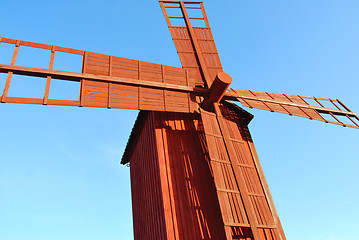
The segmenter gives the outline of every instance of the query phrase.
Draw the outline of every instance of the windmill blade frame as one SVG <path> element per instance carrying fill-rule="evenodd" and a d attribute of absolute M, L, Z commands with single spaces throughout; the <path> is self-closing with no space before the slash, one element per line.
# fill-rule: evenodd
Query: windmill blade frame
<path fill-rule="evenodd" d="M 207 16 L 204 7 L 203 2 L 197 1 L 163 1 L 159 1 L 174 43 L 181 61 L 183 69 L 190 69 L 195 72 L 197 76 L 201 77 L 202 79 L 197 78 L 196 85 L 205 86 L 210 87 L 217 74 L 223 70 Z M 169 10 L 174 10 L 172 9 L 180 10 L 175 13 L 179 14 L 175 16 L 169 14 Z M 200 12 L 198 13 L 189 13 L 189 10 Z M 173 20 L 180 20 L 183 22 L 173 22 Z"/>
<path fill-rule="evenodd" d="M 144 110 L 150 110 L 180 112 L 192 112 L 197 109 L 197 105 L 195 101 L 195 97 L 192 93 L 196 81 L 193 72 L 188 70 L 169 66 L 124 58 L 67 48 L 31 42 L 0 37 L 0 44 L 2 42 L 15 45 L 10 65 L 0 64 L 0 72 L 7 73 L 6 82 L 0 100 L 1 102 L 52 105 L 91 107 L 116 108 Z M 43 98 L 31 98 L 8 96 L 8 94 L 13 73 L 14 74 L 46 78 L 46 83 Z M 21 53 L 21 46 L 33 47 L 33 48 L 49 50 L 51 54 L 48 60 L 48 69 L 35 68 L 15 65 L 18 54 Z M 77 100 L 49 99 L 50 86 L 52 79 L 80 82 L 80 91 Z M 78 55 L 82 57 L 81 73 L 70 72 L 54 70 L 53 67 L 56 60 L 56 52 L 61 52 Z"/>
<path fill-rule="evenodd" d="M 346 106 L 341 101 L 337 99 L 314 97 L 295 95 L 271 93 L 254 91 L 249 90 L 229 89 L 229 92 L 234 94 L 237 101 L 241 102 L 242 105 L 247 107 L 288 114 L 307 118 L 344 126 L 344 127 L 359 128 L 359 117 Z M 310 100 L 314 104 L 309 104 Z M 339 119 L 341 116 L 345 120 Z"/>

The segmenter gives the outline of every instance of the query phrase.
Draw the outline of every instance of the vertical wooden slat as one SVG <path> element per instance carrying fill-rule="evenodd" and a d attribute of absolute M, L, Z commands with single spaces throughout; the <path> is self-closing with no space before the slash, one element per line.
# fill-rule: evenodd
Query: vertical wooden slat
<path fill-rule="evenodd" d="M 165 83 L 165 70 L 164 65 L 161 65 L 162 82 L 163 83 Z M 163 90 L 163 95 L 164 107 L 164 111 L 167 111 L 166 104 L 166 90 Z"/>
<path fill-rule="evenodd" d="M 51 76 L 47 76 L 47 80 L 46 83 L 44 96 L 43 103 L 45 105 L 47 105 L 49 94 L 50 87 L 51 83 Z M 55 54 L 55 46 L 52 46 L 50 58 L 49 65 L 49 70 L 51 70 L 53 69 Z"/>
<path fill-rule="evenodd" d="M 192 110 L 191 96 L 190 93 L 187 93 L 188 105 L 189 112 L 192 112 L 193 108 Z M 190 86 L 189 71 L 188 69 L 184 69 L 185 73 L 186 81 L 186 85 L 189 86 Z"/>
<path fill-rule="evenodd" d="M 232 236 L 232 231 L 230 226 L 225 226 L 226 240 L 232 240 L 233 239 Z"/>
<path fill-rule="evenodd" d="M 131 172 L 131 184 L 133 208 L 134 234 L 134 240 L 151 239 L 172 239 L 167 236 L 167 223 L 165 218 L 166 214 L 164 206 L 163 190 L 165 190 L 162 185 L 161 170 L 161 166 L 160 159 L 163 159 L 163 152 L 157 152 L 157 146 L 161 143 L 157 141 L 158 132 L 155 131 L 154 112 L 148 112 L 148 114 L 141 113 L 144 122 L 140 129 L 136 138 L 137 141 L 131 157 L 131 164 L 130 168 Z"/>
<path fill-rule="evenodd" d="M 111 108 L 111 99 L 112 87 L 112 83 L 110 82 L 108 82 L 108 93 L 107 108 Z M 113 58 L 112 56 L 109 56 L 109 76 L 112 76 Z"/>
<path fill-rule="evenodd" d="M 141 110 L 141 97 L 142 99 L 141 92 L 141 86 L 139 86 L 138 89 L 138 109 Z M 138 61 L 138 79 L 140 82 L 141 78 L 141 61 Z"/>
<path fill-rule="evenodd" d="M 111 107 L 111 99 L 112 87 L 112 83 L 110 82 L 108 82 L 108 97 L 107 104 L 108 102 L 107 107 L 108 108 L 110 109 Z"/>
<path fill-rule="evenodd" d="M 83 105 L 84 93 L 84 89 L 85 79 L 81 79 L 80 84 L 80 91 L 79 95 L 80 107 L 84 106 Z M 87 58 L 88 53 L 85 51 L 83 55 L 82 68 L 82 73 L 86 73 L 87 69 L 86 68 L 87 64 L 87 60 L 88 56 Z"/>
<path fill-rule="evenodd" d="M 182 192 L 182 184 L 179 177 L 183 171 L 183 165 L 178 165 L 180 155 L 179 154 L 180 149 L 178 146 L 178 136 L 176 136 L 177 131 L 176 120 L 168 120 L 168 126 L 175 131 L 173 133 L 171 130 L 172 135 L 169 139 L 170 147 L 172 150 L 171 154 L 171 158 L 173 162 L 171 165 L 171 170 L 174 175 L 175 192 L 174 192 L 177 197 L 177 202 L 176 204 L 179 209 L 178 214 L 188 221 L 180 221 L 179 232 L 180 239 L 187 239 L 190 233 L 189 228 L 188 216 L 188 212 L 186 211 L 185 206 L 184 192 Z"/>
<path fill-rule="evenodd" d="M 111 55 L 107 56 L 109 57 L 109 67 L 108 76 L 112 76 L 112 72 L 113 62 L 113 56 Z"/>
<path fill-rule="evenodd" d="M 19 49 L 20 45 L 20 41 L 18 40 L 17 39 L 15 46 L 14 51 L 11 62 L 10 66 L 11 65 L 15 65 Z"/>
<path fill-rule="evenodd" d="M 11 81 L 11 80 L 13 73 L 12 71 L 9 71 L 7 76 L 5 85 L 3 93 L 1 100 L 2 103 L 6 102 L 6 100 L 8 93 Z M 14 51 L 10 65 L 15 65 L 19 49 L 20 45 L 20 41 L 18 40 L 17 39 L 15 46 Z"/>
<path fill-rule="evenodd" d="M 83 107 L 84 105 L 84 100 L 83 102 L 84 97 L 84 93 L 85 87 L 84 88 L 85 80 L 86 79 L 81 79 L 80 84 L 80 92 L 79 97 L 80 107 Z"/>
<path fill-rule="evenodd" d="M 205 11 L 204 8 L 203 2 L 201 2 L 200 5 L 203 17 L 207 28 L 209 28 L 210 27 L 208 19 Z"/>
<path fill-rule="evenodd" d="M 176 239 L 180 239 L 181 233 L 180 224 L 177 218 L 178 213 L 177 208 L 177 204 L 178 199 L 177 195 L 173 192 L 176 188 L 175 181 L 171 180 L 170 183 L 171 190 L 169 192 L 172 204 L 172 208 L 173 214 L 172 218 L 174 223 L 175 230 L 175 235 Z M 170 159 L 172 159 L 171 153 L 169 148 L 170 144 L 170 132 L 165 129 L 163 129 L 163 133 L 165 134 L 164 143 L 165 143 L 164 147 L 168 165 L 167 166 L 167 171 L 170 175 L 171 179 L 175 178 L 173 178 L 174 170 L 173 172 L 173 167 L 171 167 L 171 163 Z M 168 119 L 164 114 L 160 114 L 162 115 L 162 121 L 160 122 L 168 121 Z"/>
<path fill-rule="evenodd" d="M 166 158 L 165 150 L 166 148 L 166 138 L 165 134 L 166 134 L 164 129 L 156 129 L 156 136 L 158 147 L 158 152 L 160 169 L 160 173 L 162 193 L 164 195 L 163 199 L 164 205 L 164 213 L 166 221 L 167 239 L 178 239 L 178 230 L 176 227 L 177 225 L 173 210 L 174 208 L 174 202 L 173 195 L 169 193 L 172 187 L 170 179 L 168 161 Z M 157 121 L 162 121 L 159 115 Z"/>
<path fill-rule="evenodd" d="M 168 26 L 171 27 L 172 25 L 166 10 L 164 5 L 163 2 L 160 2 L 160 5 L 164 15 L 165 15 L 165 18 Z"/>

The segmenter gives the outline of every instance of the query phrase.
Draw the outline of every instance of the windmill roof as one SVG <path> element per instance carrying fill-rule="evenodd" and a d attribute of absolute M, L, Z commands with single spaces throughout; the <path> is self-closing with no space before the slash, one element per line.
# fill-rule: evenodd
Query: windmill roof
<path fill-rule="evenodd" d="M 136 146 L 137 140 L 143 128 L 145 120 L 146 120 L 149 113 L 149 111 L 140 111 L 133 127 L 129 138 L 123 155 L 120 163 L 124 165 L 128 164 L 130 161 L 131 156 Z M 227 101 L 224 101 L 223 104 L 228 107 L 233 109 L 236 113 L 243 117 L 244 122 L 247 126 L 253 118 L 254 116 L 237 105 Z"/>

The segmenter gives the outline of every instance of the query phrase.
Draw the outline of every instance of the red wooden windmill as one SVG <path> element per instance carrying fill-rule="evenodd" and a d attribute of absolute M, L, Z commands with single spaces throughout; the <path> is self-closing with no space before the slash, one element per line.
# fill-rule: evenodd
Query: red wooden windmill
<path fill-rule="evenodd" d="M 223 72 L 202 2 L 170 1 L 159 1 L 163 10 L 182 63 L 183 69 L 77 50 L 4 38 L 0 41 L 16 45 L 10 65 L 0 65 L 0 71 L 7 73 L 6 83 L 1 98 L 1 102 L 26 103 L 52 105 L 137 109 L 141 110 L 122 160 L 123 164 L 131 163 L 131 173 L 135 239 L 286 239 L 279 220 L 247 127 L 252 117 L 250 114 L 228 101 L 240 101 L 244 106 L 295 115 L 354 128 L 359 128 L 359 118 L 338 100 L 232 89 L 227 90 L 231 80 L 230 76 Z M 9 97 L 8 92 L 13 74 L 27 75 L 47 78 L 44 97 L 40 99 L 30 98 Z M 15 65 L 17 54 L 21 46 L 27 46 L 52 50 L 48 70 Z M 49 91 L 52 79 L 60 79 L 70 81 L 79 81 L 81 85 L 79 100 L 75 101 L 53 99 L 49 99 Z M 83 56 L 82 73 L 65 72 L 53 70 L 53 63 L 56 52 L 65 52 Z M 167 9 L 181 9 L 182 16 L 172 16 L 167 14 Z M 184 21 L 184 25 L 172 25 L 171 19 L 179 19 Z M 189 15 L 192 10 L 200 11 L 201 17 Z M 349 120 L 349 124 L 340 120 L 344 117 Z M 194 21 L 200 22 L 201 26 L 194 25 Z M 312 105 L 308 101 L 317 103 Z"/>

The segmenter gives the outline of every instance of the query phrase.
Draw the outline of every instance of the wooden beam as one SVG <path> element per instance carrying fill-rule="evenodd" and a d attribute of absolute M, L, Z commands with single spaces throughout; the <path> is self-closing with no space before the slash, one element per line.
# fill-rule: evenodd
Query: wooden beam
<path fill-rule="evenodd" d="M 50 87 L 51 81 L 51 76 L 47 76 L 47 79 L 45 89 L 43 104 L 46 105 L 48 100 Z M 50 60 L 49 65 L 49 70 L 52 70 L 53 68 L 54 61 L 55 55 L 55 48 L 53 45 L 51 52 Z"/>
<path fill-rule="evenodd" d="M 170 84 L 161 82 L 139 80 L 141 74 L 141 70 L 139 66 L 139 77 L 133 78 L 127 78 L 99 75 L 61 71 L 50 69 L 44 69 L 10 65 L 0 64 L 0 72 L 8 73 L 8 74 L 1 102 L 6 102 L 6 100 L 10 84 L 12 75 L 15 74 L 40 77 L 48 78 L 49 77 L 57 79 L 81 82 L 81 87 L 84 80 L 90 80 L 109 83 L 116 83 L 134 86 L 154 88 L 154 89 L 169 90 L 194 94 L 197 96 L 207 97 L 209 94 L 209 89 L 194 87 L 183 85 Z M 226 92 L 223 97 L 224 100 L 245 101 L 253 100 L 265 103 L 269 103 L 278 104 L 283 107 L 288 106 L 296 107 L 315 110 L 319 113 L 324 113 L 345 116 L 359 120 L 358 116 L 354 113 L 349 111 L 333 109 L 329 109 L 324 107 L 308 105 L 304 104 L 278 100 L 266 99 L 256 96 L 244 96 L 235 90 L 230 88 L 230 92 Z M 15 47 L 14 54 L 11 63 L 15 64 L 19 47 Z M 342 125 L 342 123 L 328 120 L 324 120 L 325 122 Z M 358 128 L 357 123 L 354 125 L 349 125 L 347 124 L 344 126 Z M 48 83 L 47 86 L 45 95 L 50 87 Z M 46 95 L 43 102 L 46 104 Z M 86 61 L 86 53 L 84 56 L 84 61 Z M 82 102 L 82 98 L 80 93 L 80 102 Z M 321 98 L 321 100 L 329 100 L 325 98 Z M 339 100 L 338 103 L 342 104 Z M 312 99 L 317 99 L 313 97 Z"/>
<path fill-rule="evenodd" d="M 131 85 L 138 86 L 149 87 L 167 90 L 175 90 L 181 92 L 193 92 L 194 88 L 189 86 L 172 84 L 165 83 L 140 80 L 133 78 L 127 78 L 99 75 L 63 71 L 46 69 L 35 68 L 19 66 L 15 66 L 0 64 L 0 72 L 7 72 L 11 71 L 15 74 L 31 76 L 42 77 L 47 78 L 45 77 L 50 76 L 53 78 L 64 80 L 75 81 L 79 82 L 82 79 L 106 82 L 118 83 Z M 198 92 L 202 93 L 206 92 L 208 95 L 208 90 L 204 90 L 197 89 Z"/>
<path fill-rule="evenodd" d="M 171 0 L 162 0 L 158 2 L 167 3 L 178 3 L 182 2 L 186 4 L 199 4 L 203 2 L 199 1 L 187 1 Z"/>
<path fill-rule="evenodd" d="M 11 81 L 13 73 L 12 71 L 8 71 L 8 75 L 7 76 L 5 85 L 1 100 L 2 103 L 6 102 L 7 97 Z M 10 66 L 14 66 L 16 62 L 19 49 L 20 46 L 19 41 L 18 39 L 16 42 L 16 43 L 13 54 L 12 59 L 10 65 Z M 3 38 L 2 41 L 4 40 Z"/>
<path fill-rule="evenodd" d="M 20 45 L 25 46 L 38 48 L 51 50 L 54 47 L 51 45 L 38 43 L 25 41 L 12 39 L 8 38 L 2 38 L 2 42 L 7 43 L 13 44 L 17 44 L 18 43 Z M 84 53 L 84 51 L 80 50 L 62 47 L 56 46 L 57 51 L 58 51 L 75 54 L 79 55 L 83 55 Z"/>

